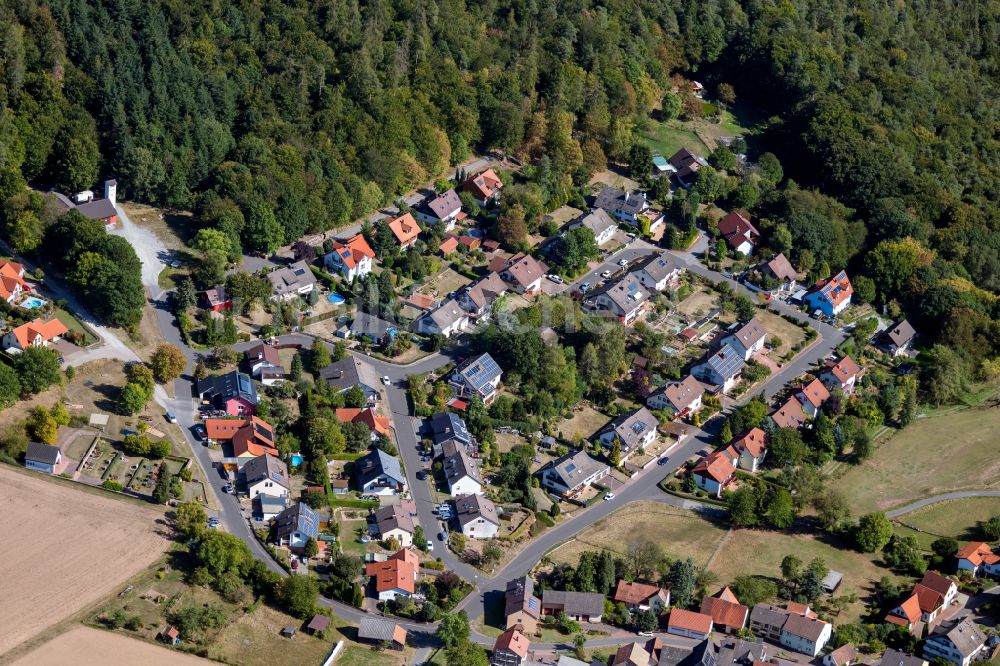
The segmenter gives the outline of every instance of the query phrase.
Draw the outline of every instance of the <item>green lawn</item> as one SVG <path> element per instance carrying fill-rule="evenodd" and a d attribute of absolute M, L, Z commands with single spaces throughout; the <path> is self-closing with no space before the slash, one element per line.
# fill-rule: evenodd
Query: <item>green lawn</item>
<path fill-rule="evenodd" d="M 961 541 L 974 540 L 983 538 L 978 529 L 979 524 L 1000 513 L 1000 498 L 994 497 L 973 498 L 941 502 L 902 516 L 898 519 L 906 525 L 915 528 L 897 527 L 897 534 L 915 536 L 923 548 L 929 549 L 932 542 L 942 536 L 955 538 Z"/>
<path fill-rule="evenodd" d="M 96 339 L 84 326 L 80 320 L 70 313 L 60 308 L 55 308 L 55 317 L 64 324 L 71 333 L 75 332 L 84 334 L 83 343 L 84 346 L 92 344 Z"/>
<path fill-rule="evenodd" d="M 856 466 L 848 467 L 835 482 L 837 486 L 850 489 L 848 497 L 852 510 L 858 515 L 875 510 L 887 510 L 921 498 L 957 490 L 1000 488 L 1000 439 L 995 435 L 1000 428 L 1000 408 L 977 407 L 931 418 L 919 418 L 905 428 L 879 440 L 871 458 Z"/>
<path fill-rule="evenodd" d="M 664 123 L 652 123 L 652 127 L 643 134 L 650 148 L 668 158 L 677 152 L 680 148 L 685 147 L 698 154 L 706 155 L 710 152 L 708 148 L 687 124 L 680 121 L 675 120 Z"/>

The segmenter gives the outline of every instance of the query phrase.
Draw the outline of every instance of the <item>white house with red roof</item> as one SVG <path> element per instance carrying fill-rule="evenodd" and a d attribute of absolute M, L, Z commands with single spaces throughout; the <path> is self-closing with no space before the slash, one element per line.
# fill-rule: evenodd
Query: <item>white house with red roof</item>
<path fill-rule="evenodd" d="M 695 480 L 697 487 L 717 497 L 721 497 L 722 493 L 735 478 L 735 469 L 733 462 L 738 456 L 734 450 L 728 449 L 716 451 L 701 459 L 692 470 L 692 475 Z"/>
<path fill-rule="evenodd" d="M 478 205 L 485 206 L 489 203 L 497 201 L 504 185 L 493 169 L 488 169 L 467 179 L 463 185 L 463 189 L 471 195 Z"/>
<path fill-rule="evenodd" d="M 421 230 L 419 226 L 411 213 L 406 213 L 390 220 L 386 223 L 399 245 L 401 249 L 405 250 L 414 246 L 417 240 Z"/>
<path fill-rule="evenodd" d="M 64 324 L 56 318 L 46 321 L 39 318 L 21 325 L 8 332 L 3 338 L 3 348 L 11 353 L 18 353 L 30 347 L 39 347 L 46 346 L 55 339 L 69 332 Z"/>
<path fill-rule="evenodd" d="M 739 468 L 752 472 L 756 472 L 765 458 L 767 450 L 767 435 L 763 429 L 756 427 L 733 439 L 728 445 L 738 453 L 737 464 Z"/>
<path fill-rule="evenodd" d="M 706 640 L 712 632 L 714 623 L 712 616 L 675 607 L 669 613 L 667 633 L 700 640 Z"/>
<path fill-rule="evenodd" d="M 747 256 L 752 253 L 760 234 L 756 228 L 747 218 L 737 211 L 732 211 L 720 220 L 717 227 L 721 235 L 733 250 Z"/>
<path fill-rule="evenodd" d="M 324 256 L 324 264 L 328 270 L 340 272 L 349 281 L 366 275 L 371 272 L 375 254 L 362 234 L 357 234 L 345 242 L 335 241 L 332 245 L 331 251 Z"/>
<path fill-rule="evenodd" d="M 805 296 L 803 300 L 809 307 L 810 311 L 818 310 L 828 316 L 835 316 L 839 314 L 850 305 L 853 293 L 853 287 L 845 271 L 841 270 L 838 274 L 826 280 L 818 282 Z"/>
<path fill-rule="evenodd" d="M 820 380 L 828 387 L 832 389 L 839 389 L 846 393 L 852 393 L 858 380 L 863 376 L 863 370 L 849 355 L 839 359 L 828 359 L 824 365 L 824 369 L 820 375 Z"/>
<path fill-rule="evenodd" d="M 817 378 L 804 385 L 795 393 L 795 397 L 800 403 L 804 412 L 811 417 L 815 417 L 822 405 L 830 396 L 830 394 L 824 383 Z"/>
<path fill-rule="evenodd" d="M 1000 576 L 1000 552 L 996 549 L 990 547 L 986 542 L 970 542 L 958 550 L 955 556 L 957 560 L 957 570 L 962 571 L 970 571 L 974 575 L 981 575 Z"/>
<path fill-rule="evenodd" d="M 781 428 L 793 428 L 798 429 L 809 419 L 803 408 L 802 403 L 794 396 L 788 398 L 785 402 L 772 412 L 769 417 L 776 427 Z"/>
<path fill-rule="evenodd" d="M 13 303 L 18 300 L 22 293 L 30 290 L 30 287 L 23 278 L 25 271 L 24 266 L 16 262 L 5 260 L 0 260 L 0 297 L 9 303 Z"/>

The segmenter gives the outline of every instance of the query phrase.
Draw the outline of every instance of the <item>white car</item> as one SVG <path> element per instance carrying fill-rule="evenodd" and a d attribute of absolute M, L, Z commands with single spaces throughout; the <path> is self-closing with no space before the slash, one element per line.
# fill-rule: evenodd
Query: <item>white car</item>
<path fill-rule="evenodd" d="M 545 277 L 551 281 L 558 284 L 562 284 L 564 282 L 562 278 L 560 276 L 553 274 L 549 274 Z"/>
<path fill-rule="evenodd" d="M 612 276 L 613 271 L 609 270 L 605 270 L 600 274 L 602 278 L 606 279 Z"/>
<path fill-rule="evenodd" d="M 623 258 L 624 259 L 621 259 L 617 262 L 619 266 L 627 266 L 629 262 L 628 260 Z"/>
<path fill-rule="evenodd" d="M 610 501 L 614 500 L 616 496 L 613 492 L 609 492 L 603 497 L 604 501 Z"/>
<path fill-rule="evenodd" d="M 382 380 L 383 385 L 389 386 L 391 383 L 389 376 L 384 376 L 383 375 Z"/>
<path fill-rule="evenodd" d="M 434 545 L 432 541 L 428 540 L 426 542 L 426 548 L 427 552 L 432 552 L 434 549 Z"/>

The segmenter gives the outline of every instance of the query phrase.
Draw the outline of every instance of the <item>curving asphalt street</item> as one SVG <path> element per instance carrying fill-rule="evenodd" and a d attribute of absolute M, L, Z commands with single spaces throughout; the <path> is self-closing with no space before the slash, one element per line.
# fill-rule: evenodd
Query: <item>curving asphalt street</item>
<path fill-rule="evenodd" d="M 665 494 L 657 488 L 657 483 L 699 450 L 713 447 L 714 437 L 703 428 L 693 428 L 669 453 L 669 463 L 642 471 L 616 492 L 616 500 L 599 503 L 574 515 L 526 544 L 504 567 L 491 576 L 467 566 L 435 538 L 441 527 L 432 512 L 434 504 L 428 482 L 416 480 L 416 473 L 423 465 L 417 452 L 419 422 L 409 414 L 404 381 L 408 375 L 433 371 L 449 363 L 459 351 L 454 349 L 432 355 L 408 365 L 395 364 L 362 355 L 382 375 L 390 377 L 390 385 L 383 388 L 386 408 L 390 416 L 412 496 L 416 503 L 418 519 L 428 537 L 436 541 L 433 554 L 475 586 L 475 591 L 458 605 L 473 620 L 483 614 L 486 595 L 501 592 L 509 579 L 529 572 L 546 552 L 630 502 L 650 500 L 692 508 L 691 503 Z M 153 269 L 143 272 L 161 333 L 166 341 L 181 349 L 188 361 L 184 376 L 174 382 L 175 398 L 170 398 L 163 389 L 156 392 L 156 402 L 175 414 L 193 452 L 221 506 L 220 519 L 226 530 L 242 539 L 255 555 L 284 576 L 286 572 L 274 561 L 253 534 L 236 498 L 221 489 L 229 481 L 219 474 L 206 448 L 194 438 L 191 428 L 198 420 L 192 392 L 192 372 L 199 353 L 185 344 L 177 328 L 167 292 L 158 287 Z M 841 331 L 819 322 L 806 320 L 820 333 L 815 344 L 765 382 L 760 391 L 769 398 L 790 379 L 804 372 L 831 352 L 845 337 Z M 356 623 L 366 616 L 366 612 L 330 599 L 322 599 L 322 603 L 347 621 Z M 632 260 L 655 250 L 654 246 L 638 241 L 608 259 L 607 265 L 615 265 L 620 258 Z M 717 282 L 728 279 L 705 268 L 690 254 L 674 252 L 689 270 Z M 620 644 L 636 640 L 632 635 L 589 640 L 586 645 L 594 647 Z M 396 620 L 409 631 L 426 636 L 435 630 L 436 625 Z M 281 337 L 281 343 L 297 343 L 308 348 L 314 340 L 310 335 L 295 334 Z M 782 303 L 774 302 L 773 307 L 804 321 L 802 313 Z M 473 631 L 472 638 L 481 645 L 492 646 L 495 639 Z M 662 636 L 671 644 L 692 645 L 688 639 Z M 732 289 L 749 294 L 749 290 L 730 279 Z M 532 643 L 538 649 L 556 648 L 557 644 Z M 165 251 L 155 253 L 155 260 L 161 262 L 170 254 Z M 117 339 L 109 332 L 101 331 L 112 345 Z M 128 237 L 135 225 L 125 225 L 122 234 Z M 714 511 L 711 507 L 697 506 L 697 510 Z M 253 343 L 235 346 L 239 350 Z"/>
<path fill-rule="evenodd" d="M 952 500 L 985 497 L 1000 497 L 1000 490 L 972 490 L 970 491 L 958 491 L 941 494 L 922 499 L 892 510 L 886 512 L 887 518 L 895 518 L 940 502 Z"/>

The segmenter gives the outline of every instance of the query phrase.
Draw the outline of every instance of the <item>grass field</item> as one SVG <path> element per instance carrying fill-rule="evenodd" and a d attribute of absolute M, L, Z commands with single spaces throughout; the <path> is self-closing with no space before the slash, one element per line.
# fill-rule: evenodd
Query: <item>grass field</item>
<path fill-rule="evenodd" d="M 687 148 L 698 155 L 707 156 L 710 150 L 687 123 L 676 120 L 663 123 L 653 122 L 648 130 L 643 134 L 651 149 L 658 152 L 665 157 L 669 158 L 681 148 Z"/>
<path fill-rule="evenodd" d="M 791 348 L 805 339 L 805 331 L 801 328 L 784 319 L 780 316 L 768 310 L 759 310 L 757 315 L 768 334 L 767 341 L 774 337 L 780 338 L 782 344 L 769 354 L 774 361 L 779 361 L 784 354 L 791 350 Z"/>
<path fill-rule="evenodd" d="M 237 620 L 219 632 L 208 648 L 208 658 L 248 666 L 269 666 L 280 663 L 321 664 L 332 648 L 334 643 L 344 637 L 333 628 L 341 624 L 334 615 L 326 638 L 322 640 L 300 631 L 290 639 L 281 636 L 280 632 L 283 627 L 291 625 L 299 626 L 301 621 L 267 606 L 260 606 L 253 613 L 240 615 Z"/>
<path fill-rule="evenodd" d="M 75 488 L 71 485 L 0 465 L 0 483 L 4 488 L 4 510 L 0 517 L 3 533 L 17 536 L 17 548 L 7 548 L 0 564 L 0 576 L 4 581 L 5 601 L 0 611 L 0 624 L 5 630 L 0 638 L 0 654 L 88 606 L 115 590 L 135 573 L 161 556 L 168 544 L 158 523 L 164 521 L 162 511 Z"/>
<path fill-rule="evenodd" d="M 609 421 L 609 417 L 587 404 L 577 406 L 570 419 L 560 421 L 557 425 L 556 430 L 564 439 L 573 440 L 578 436 L 588 438 Z"/>
<path fill-rule="evenodd" d="M 978 531 L 979 524 L 1000 513 L 1000 498 L 994 497 L 955 500 L 940 502 L 900 517 L 899 521 L 920 531 L 916 531 L 905 527 L 897 527 L 897 534 L 915 536 L 923 548 L 929 549 L 932 542 L 942 536 L 955 538 L 961 541 L 981 539 L 985 537 Z"/>
<path fill-rule="evenodd" d="M 920 498 L 961 489 L 1000 488 L 1000 439 L 996 434 L 1000 427 L 1000 408 L 978 407 L 942 416 L 918 419 L 902 430 L 879 441 L 871 458 L 858 466 L 848 468 L 837 481 L 838 486 L 852 489 L 848 496 L 856 515 L 875 510 L 886 510 Z"/>
<path fill-rule="evenodd" d="M 654 502 L 637 502 L 627 506 L 579 533 L 576 538 L 550 552 L 549 557 L 556 562 L 564 562 L 576 565 L 581 551 L 607 549 L 624 554 L 629 543 L 641 538 L 651 540 L 658 544 L 668 556 L 676 558 L 692 557 L 698 566 L 704 566 L 721 539 L 726 533 L 726 528 L 699 517 L 690 511 Z"/>

